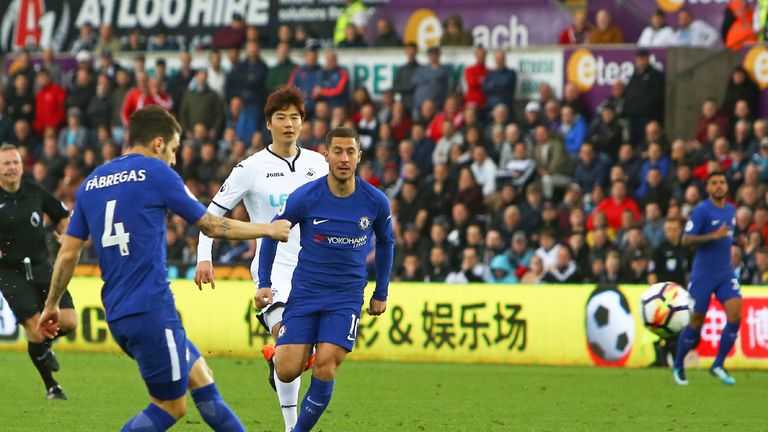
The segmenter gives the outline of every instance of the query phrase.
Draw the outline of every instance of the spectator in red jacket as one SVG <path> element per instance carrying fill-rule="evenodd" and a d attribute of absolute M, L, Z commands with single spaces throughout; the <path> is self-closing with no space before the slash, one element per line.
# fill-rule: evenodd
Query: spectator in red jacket
<path fill-rule="evenodd" d="M 721 135 L 729 134 L 729 121 L 727 115 L 721 112 L 713 99 L 706 99 L 702 105 L 701 111 L 702 115 L 697 122 L 696 131 L 696 139 L 703 144 L 707 141 L 707 130 L 710 125 L 713 124 L 717 125 Z"/>
<path fill-rule="evenodd" d="M 483 83 L 489 71 L 486 67 L 486 49 L 480 45 L 475 50 L 476 63 L 464 69 L 464 78 L 466 87 L 465 100 L 465 104 L 474 104 L 478 109 L 483 110 L 486 106 L 486 97 L 483 88 Z"/>
<path fill-rule="evenodd" d="M 235 13 L 232 17 L 231 25 L 223 27 L 217 31 L 213 38 L 212 43 L 215 48 L 222 49 L 241 48 L 246 40 L 246 28 L 245 23 L 241 14 Z"/>
<path fill-rule="evenodd" d="M 36 96 L 35 113 L 33 121 L 33 129 L 38 135 L 42 136 L 45 128 L 52 127 L 57 131 L 62 127 L 65 120 L 65 102 L 67 95 L 66 91 L 58 85 L 52 82 L 50 74 L 48 70 L 43 68 L 37 72 L 37 80 L 38 90 Z"/>
<path fill-rule="evenodd" d="M 138 72 L 136 75 L 137 86 L 127 93 L 122 108 L 122 121 L 127 128 L 129 122 L 130 116 L 137 110 L 150 105 L 158 105 L 167 110 L 171 110 L 173 106 L 173 101 L 166 91 L 162 89 L 161 83 L 158 77 L 148 78 L 146 72 Z"/>
<path fill-rule="evenodd" d="M 585 44 L 589 43 L 590 25 L 587 19 L 586 11 L 580 10 L 574 13 L 572 25 L 563 29 L 559 37 L 559 44 L 564 45 Z"/>
<path fill-rule="evenodd" d="M 458 95 L 451 95 L 446 98 L 443 111 L 434 116 L 428 126 L 427 131 L 427 135 L 435 142 L 439 141 L 443 134 L 443 125 L 446 120 L 451 120 L 453 123 L 456 130 L 461 129 L 464 123 L 463 117 L 463 113 L 460 109 L 460 101 Z"/>
<path fill-rule="evenodd" d="M 622 213 L 626 210 L 631 211 L 635 222 L 639 221 L 641 217 L 637 203 L 631 197 L 627 196 L 627 187 L 625 181 L 614 181 L 611 187 L 611 194 L 600 202 L 587 219 L 587 229 L 592 231 L 593 225 L 593 220 L 595 213 L 600 212 L 604 213 L 606 217 L 608 225 L 614 229 L 619 229 L 622 224 Z"/>

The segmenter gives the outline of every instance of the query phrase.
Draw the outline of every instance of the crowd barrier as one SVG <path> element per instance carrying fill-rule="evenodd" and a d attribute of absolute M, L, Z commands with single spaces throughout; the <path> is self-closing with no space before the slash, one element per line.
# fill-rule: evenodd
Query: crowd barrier
<path fill-rule="evenodd" d="M 655 359 L 653 344 L 657 338 L 645 329 L 638 313 L 640 297 L 646 286 L 621 286 L 615 290 L 599 289 L 592 285 L 458 285 L 396 283 L 391 286 L 387 312 L 378 318 L 363 313 L 359 322 L 353 360 L 372 360 L 432 362 L 644 367 Z M 256 310 L 252 304 L 253 284 L 247 281 L 220 281 L 215 290 L 209 288 L 199 291 L 191 280 L 174 280 L 171 284 L 179 311 L 189 336 L 207 356 L 258 356 L 262 346 L 271 339 L 256 319 Z M 119 351 L 109 332 L 100 298 L 101 279 L 93 277 L 77 277 L 70 285 L 80 321 L 77 331 L 57 342 L 56 351 Z M 728 364 L 730 368 L 768 369 L 768 289 L 745 286 L 743 317 L 740 335 Z M 725 317 L 722 307 L 714 304 L 708 313 L 698 353 L 702 365 L 708 365 L 714 357 Z M 26 345 L 14 322 L 6 303 L 0 301 L 0 350 L 23 350 Z"/>

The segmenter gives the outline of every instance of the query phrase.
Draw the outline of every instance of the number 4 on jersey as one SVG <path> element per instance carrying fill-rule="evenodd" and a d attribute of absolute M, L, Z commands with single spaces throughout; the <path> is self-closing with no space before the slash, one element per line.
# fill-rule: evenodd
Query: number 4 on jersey
<path fill-rule="evenodd" d="M 123 222 L 113 223 L 116 204 L 117 200 L 111 200 L 106 203 L 103 234 L 101 240 L 103 247 L 119 246 L 121 256 L 129 256 L 129 251 L 128 246 L 130 234 L 125 232 Z M 114 225 L 114 236 L 112 233 L 113 227 Z"/>

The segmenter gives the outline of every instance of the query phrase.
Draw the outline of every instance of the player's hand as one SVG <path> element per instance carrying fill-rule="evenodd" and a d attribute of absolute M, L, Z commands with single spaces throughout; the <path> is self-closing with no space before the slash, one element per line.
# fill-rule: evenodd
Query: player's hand
<path fill-rule="evenodd" d="M 254 297 L 255 304 L 258 309 L 263 309 L 272 304 L 273 300 L 272 292 L 271 288 L 262 287 L 258 289 Z"/>
<path fill-rule="evenodd" d="M 728 236 L 729 232 L 729 227 L 724 222 L 717 230 L 712 233 L 712 237 L 714 240 L 718 240 Z"/>
<path fill-rule="evenodd" d="M 199 290 L 202 290 L 202 285 L 210 283 L 212 288 L 215 289 L 214 269 L 211 261 L 202 261 L 197 264 L 194 279 L 195 284 L 198 286 Z"/>
<path fill-rule="evenodd" d="M 366 312 L 370 315 L 374 316 L 378 316 L 382 314 L 386 311 L 386 301 L 382 301 L 371 298 L 368 309 L 366 307 Z"/>
<path fill-rule="evenodd" d="M 59 322 L 60 311 L 58 306 L 52 307 L 46 306 L 40 316 L 37 326 L 37 331 L 46 338 L 50 339 L 55 337 L 59 330 L 58 322 Z"/>
<path fill-rule="evenodd" d="M 272 239 L 277 240 L 283 242 L 287 242 L 292 226 L 291 222 L 287 220 L 282 219 L 274 221 L 269 224 L 269 235 Z"/>

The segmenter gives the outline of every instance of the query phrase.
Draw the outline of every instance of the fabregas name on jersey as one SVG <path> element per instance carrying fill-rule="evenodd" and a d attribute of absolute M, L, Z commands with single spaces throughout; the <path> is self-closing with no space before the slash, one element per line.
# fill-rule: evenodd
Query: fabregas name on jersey
<path fill-rule="evenodd" d="M 88 180 L 85 189 L 87 191 L 94 189 L 108 187 L 127 182 L 142 182 L 146 180 L 146 170 L 128 170 L 104 176 L 96 176 Z"/>

